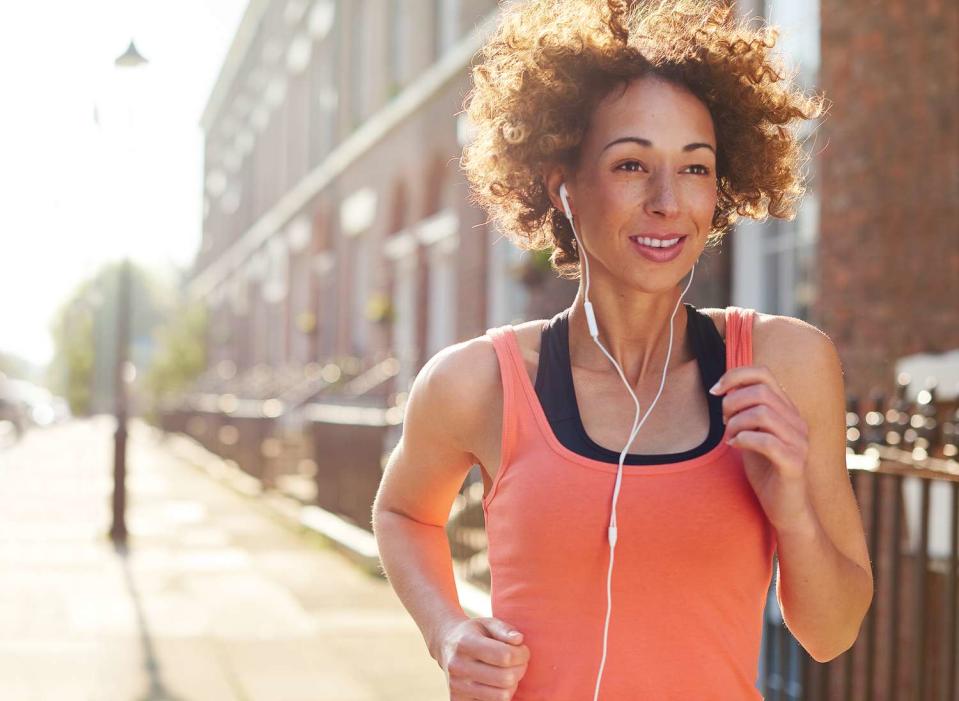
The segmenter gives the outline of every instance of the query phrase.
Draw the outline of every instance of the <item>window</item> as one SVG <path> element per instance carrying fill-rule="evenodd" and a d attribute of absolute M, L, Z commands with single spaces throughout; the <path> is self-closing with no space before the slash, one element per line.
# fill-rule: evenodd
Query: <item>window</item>
<path fill-rule="evenodd" d="M 799 67 L 797 79 L 806 89 L 813 89 L 818 79 L 821 52 L 820 47 L 820 11 L 819 0 L 767 0 L 767 16 L 770 24 L 780 27 L 781 32 L 776 48 Z"/>
<path fill-rule="evenodd" d="M 762 231 L 762 261 L 764 295 L 762 309 L 768 313 L 787 315 L 810 321 L 811 307 L 815 297 L 814 263 L 818 225 L 818 196 L 808 190 L 794 222 L 772 220 Z"/>
<path fill-rule="evenodd" d="M 354 0 L 349 4 L 350 12 L 350 70 L 351 74 L 348 78 L 350 86 L 350 109 L 351 127 L 355 128 L 360 125 L 367 115 L 366 94 L 369 76 L 367 56 L 368 51 L 364 39 L 366 35 L 365 21 L 366 11 L 366 0 Z"/>
<path fill-rule="evenodd" d="M 457 296 L 457 277 L 456 273 L 457 261 L 456 253 L 459 243 L 459 232 L 454 229 L 450 234 L 430 245 L 428 253 L 429 264 L 428 277 L 429 302 L 427 319 L 428 323 L 426 346 L 427 354 L 431 356 L 440 350 L 456 341 Z"/>
<path fill-rule="evenodd" d="M 736 227 L 734 253 L 733 304 L 756 308 L 767 313 L 791 316 L 815 323 L 811 317 L 817 286 L 814 278 L 816 252 L 819 227 L 819 198 L 814 177 L 817 165 L 813 157 L 802 166 L 806 179 L 806 191 L 793 221 L 785 221 L 771 217 L 765 222 L 740 221 Z M 787 66 L 798 70 L 796 81 L 806 91 L 815 91 L 818 79 L 820 55 L 819 33 L 820 25 L 818 0 L 766 0 L 767 23 L 779 27 L 781 33 L 775 50 L 782 54 Z M 800 137 L 802 141 L 815 126 L 811 121 L 800 124 Z M 815 136 L 803 144 L 810 157 L 815 151 Z"/>
<path fill-rule="evenodd" d="M 373 248 L 370 239 L 371 232 L 367 230 L 347 241 L 352 253 L 350 262 L 351 268 L 352 290 L 350 289 L 352 326 L 351 331 L 351 353 L 359 358 L 365 356 L 369 350 L 369 340 L 370 322 L 367 316 L 367 304 L 371 282 L 371 273 Z"/>
<path fill-rule="evenodd" d="M 332 41 L 324 41 L 322 46 L 314 53 L 310 73 L 310 109 L 309 138 L 310 166 L 318 164 L 333 147 L 337 110 L 337 95 L 334 84 L 336 52 Z"/>
<path fill-rule="evenodd" d="M 434 0 L 435 34 L 435 54 L 437 61 L 454 45 L 459 35 L 460 9 L 460 0 Z"/>
<path fill-rule="evenodd" d="M 520 249 L 497 230 L 491 223 L 487 228 L 489 251 L 487 270 L 487 328 L 510 323 L 519 323 L 523 321 L 528 297 L 526 289 L 510 272 L 521 263 L 528 254 Z"/>
<path fill-rule="evenodd" d="M 412 254 L 402 256 L 396 262 L 393 294 L 395 309 L 394 334 L 394 351 L 400 363 L 399 371 L 395 384 L 397 392 L 407 392 L 415 376 L 416 348 L 416 327 L 422 310 L 417 310 L 416 297 L 416 284 L 418 277 L 417 257 L 414 250 Z"/>
<path fill-rule="evenodd" d="M 390 35 L 389 68 L 390 74 L 389 78 L 388 93 L 390 99 L 398 93 L 409 78 L 410 72 L 410 42 L 412 31 L 410 16 L 409 0 L 390 0 L 390 18 L 389 29 Z"/>

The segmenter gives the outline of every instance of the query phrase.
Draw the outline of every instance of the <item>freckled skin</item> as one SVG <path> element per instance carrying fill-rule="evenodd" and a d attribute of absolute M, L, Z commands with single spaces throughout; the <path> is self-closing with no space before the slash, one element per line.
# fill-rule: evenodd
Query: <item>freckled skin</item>
<path fill-rule="evenodd" d="M 610 275 L 638 290 L 655 293 L 671 286 L 690 269 L 704 249 L 718 198 L 714 151 L 703 148 L 683 152 L 683 147 L 691 143 L 707 143 L 716 148 L 715 130 L 708 108 L 689 91 L 659 78 L 650 76 L 631 82 L 624 92 L 619 87 L 597 105 L 582 144 L 580 160 L 575 174 L 567 174 L 567 185 L 579 232 L 589 257 L 591 285 L 603 285 L 603 278 Z M 636 265 L 636 254 L 628 249 L 628 236 L 646 231 L 675 232 L 689 235 L 680 258 L 670 266 Z M 652 147 L 626 141 L 603 150 L 608 143 L 626 135 L 650 139 Z M 555 190 L 564 177 L 560 173 Z M 562 208 L 557 194 L 555 204 Z"/>
<path fill-rule="evenodd" d="M 551 201 L 563 212 L 558 186 L 565 182 L 578 233 L 589 261 L 589 300 L 598 311 L 604 342 L 633 387 L 660 379 L 671 316 L 681 292 L 680 282 L 687 276 L 706 247 L 718 198 L 716 173 L 716 136 L 711 114 L 705 104 L 685 88 L 655 76 L 646 76 L 614 89 L 597 104 L 584 137 L 575 171 L 557 163 L 544 172 Z M 610 374 L 611 380 L 620 381 L 606 358 L 592 340 L 584 317 L 585 270 L 570 315 L 570 352 L 572 365 Z M 668 262 L 651 262 L 638 253 L 628 237 L 646 232 L 686 235 L 680 255 Z M 674 343 L 679 352 L 669 359 L 670 371 L 688 360 L 682 353 L 686 346 L 684 325 L 678 326 Z M 647 139 L 647 145 L 624 139 Z"/>

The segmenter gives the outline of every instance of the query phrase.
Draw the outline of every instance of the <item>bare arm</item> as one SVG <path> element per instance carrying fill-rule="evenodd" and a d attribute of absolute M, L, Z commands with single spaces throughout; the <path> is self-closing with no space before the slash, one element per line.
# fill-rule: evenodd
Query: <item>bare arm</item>
<path fill-rule="evenodd" d="M 872 569 L 861 516 L 846 464 L 845 407 L 845 385 L 838 351 L 827 335 L 808 323 L 788 317 L 764 315 L 755 323 L 754 344 L 761 354 L 760 362 L 768 364 L 808 427 L 808 453 L 803 472 L 810 505 L 804 517 L 787 527 L 780 526 L 776 532 L 779 566 L 777 595 L 786 625 L 812 657 L 822 663 L 835 658 L 854 645 L 873 596 Z"/>
<path fill-rule="evenodd" d="M 418 522 L 395 512 L 381 510 L 374 515 L 377 542 L 384 571 L 401 601 L 419 627 L 432 657 L 439 662 L 438 645 L 444 630 L 451 625 L 469 618 L 459 604 L 451 564 L 451 554 L 444 528 Z"/>
<path fill-rule="evenodd" d="M 476 459 L 466 447 L 470 427 L 475 426 L 483 391 L 477 365 L 483 366 L 483 355 L 492 351 L 477 346 L 483 341 L 472 341 L 445 349 L 428 361 L 414 381 L 406 409 L 402 437 L 389 459 L 373 508 L 373 526 L 383 569 L 396 593 L 419 627 L 431 655 L 439 662 L 438 644 L 443 632 L 451 626 L 469 618 L 459 604 L 453 573 L 450 549 L 445 528 L 453 502 Z"/>
<path fill-rule="evenodd" d="M 807 518 L 788 531 L 777 532 L 779 568 L 777 594 L 784 619 L 791 631 L 817 661 L 826 662 L 848 650 L 855 643 L 874 596 L 872 569 L 861 516 L 846 463 L 845 386 L 838 352 L 829 338 L 814 328 L 790 324 L 791 329 L 779 331 L 802 359 L 796 358 L 783 375 L 808 426 L 809 448 L 806 472 L 812 508 Z"/>

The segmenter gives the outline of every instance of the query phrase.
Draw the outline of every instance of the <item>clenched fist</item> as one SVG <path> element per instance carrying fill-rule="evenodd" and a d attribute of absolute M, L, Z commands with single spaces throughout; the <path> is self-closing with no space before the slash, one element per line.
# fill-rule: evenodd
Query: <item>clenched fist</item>
<path fill-rule="evenodd" d="M 501 620 L 491 617 L 480 617 L 460 621 L 452 625 L 443 633 L 439 647 L 438 661 L 447 677 L 451 701 L 511 701 L 519 682 L 525 674 L 530 656 L 529 648 L 522 643 L 523 635 L 509 636 L 514 628 Z"/>

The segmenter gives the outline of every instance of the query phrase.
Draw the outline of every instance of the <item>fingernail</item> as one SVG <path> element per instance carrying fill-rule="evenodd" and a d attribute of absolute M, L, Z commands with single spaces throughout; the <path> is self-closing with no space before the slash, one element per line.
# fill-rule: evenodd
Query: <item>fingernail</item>
<path fill-rule="evenodd" d="M 519 632 L 517 631 L 511 631 L 508 633 L 509 637 L 517 637 L 519 636 Z"/>
<path fill-rule="evenodd" d="M 708 391 L 712 394 L 714 395 L 719 394 L 718 388 L 719 388 L 720 383 L 718 380 L 717 383 L 712 386 Z"/>

